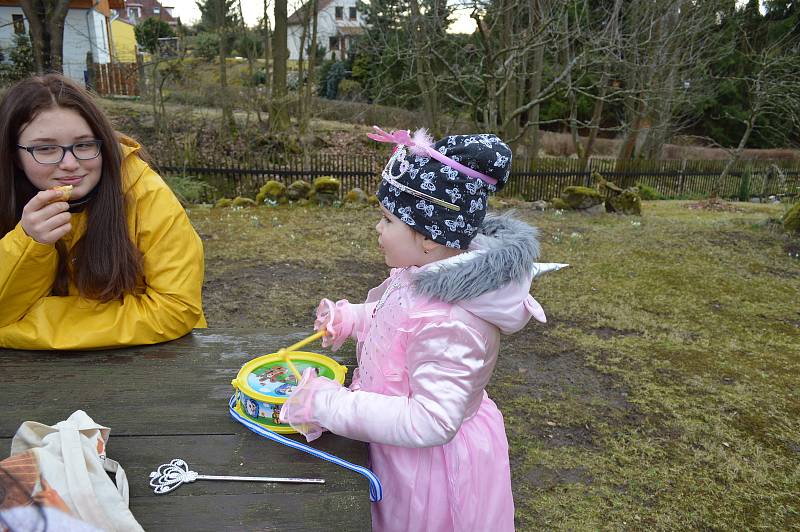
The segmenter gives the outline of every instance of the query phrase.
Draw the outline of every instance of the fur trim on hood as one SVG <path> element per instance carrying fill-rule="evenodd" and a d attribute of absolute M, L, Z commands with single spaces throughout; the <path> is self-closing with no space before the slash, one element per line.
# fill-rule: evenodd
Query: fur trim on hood
<path fill-rule="evenodd" d="M 498 215 L 488 214 L 485 219 L 479 232 L 474 239 L 468 252 L 421 268 L 413 274 L 413 285 L 416 292 L 422 295 L 433 297 L 449 303 L 473 299 L 512 284 L 522 283 L 527 280 L 529 286 L 533 264 L 539 255 L 538 230 L 514 217 L 512 212 Z"/>

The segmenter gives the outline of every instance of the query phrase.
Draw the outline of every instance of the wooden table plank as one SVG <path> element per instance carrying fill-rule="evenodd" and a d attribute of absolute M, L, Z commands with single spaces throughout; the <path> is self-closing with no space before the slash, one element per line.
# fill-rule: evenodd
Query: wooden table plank
<path fill-rule="evenodd" d="M 21 422 L 29 419 L 52 425 L 82 408 L 98 423 L 112 427 L 107 454 L 121 463 L 129 478 L 132 511 L 146 530 L 370 530 L 368 483 L 362 476 L 319 459 L 259 437 L 230 418 L 226 404 L 232 390 L 230 383 L 243 363 L 263 354 L 273 352 L 305 337 L 308 331 L 262 331 L 204 329 L 172 342 L 151 346 L 81 353 L 55 352 L 27 352 L 0 350 L 0 376 L 4 406 L 0 412 L 0 448 L 10 449 L 10 439 Z M 148 484 L 149 472 L 174 458 L 184 458 L 197 473 L 211 475 L 290 476 L 326 478 L 325 485 L 206 481 L 196 481 L 166 495 L 155 496 Z M 351 462 L 366 465 L 366 445 L 326 433 L 312 445 Z M 348 382 L 355 361 L 352 347 L 334 358 L 349 367 Z M 318 344 L 305 349 L 322 352 Z"/>

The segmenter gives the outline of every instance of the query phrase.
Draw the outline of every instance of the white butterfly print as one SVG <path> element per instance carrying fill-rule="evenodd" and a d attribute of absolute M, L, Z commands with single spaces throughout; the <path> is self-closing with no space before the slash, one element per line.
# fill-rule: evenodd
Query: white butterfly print
<path fill-rule="evenodd" d="M 432 217 L 434 210 L 434 205 L 428 204 L 423 200 L 419 200 L 416 205 L 416 209 L 423 211 L 427 217 Z"/>
<path fill-rule="evenodd" d="M 387 197 L 384 197 L 381 203 L 388 211 L 393 212 L 394 212 L 395 206 L 395 202 L 393 201 L 389 201 Z"/>
<path fill-rule="evenodd" d="M 461 156 L 457 155 L 454 155 L 450 157 L 453 161 L 460 162 L 461 160 Z"/>
<path fill-rule="evenodd" d="M 501 155 L 499 152 L 495 152 L 496 156 L 496 161 L 494 162 L 494 166 L 497 167 L 505 167 L 509 161 L 509 157 Z"/>
<path fill-rule="evenodd" d="M 460 248 L 460 240 L 456 240 L 454 241 L 447 241 L 446 243 L 446 247 L 455 248 Z"/>
<path fill-rule="evenodd" d="M 447 151 L 447 147 L 445 146 L 440 146 L 438 149 L 439 152 L 445 155 L 446 155 Z"/>
<path fill-rule="evenodd" d="M 470 204 L 469 213 L 472 213 L 478 210 L 482 210 L 484 208 L 483 199 L 484 198 L 478 198 L 478 200 L 471 200 Z"/>
<path fill-rule="evenodd" d="M 436 186 L 432 183 L 436 175 L 432 172 L 427 172 L 420 175 L 423 182 L 420 186 L 421 189 L 432 191 L 436 191 Z"/>
<path fill-rule="evenodd" d="M 483 185 L 483 181 L 478 179 L 474 179 L 476 180 L 471 180 L 466 182 L 466 187 L 470 194 L 474 195 L 481 189 Z"/>
<path fill-rule="evenodd" d="M 440 170 L 440 172 L 446 175 L 449 180 L 456 180 L 458 176 L 458 171 L 448 166 L 442 166 Z"/>
<path fill-rule="evenodd" d="M 416 156 L 414 162 L 419 165 L 421 166 L 425 166 L 430 161 L 430 157 Z"/>
<path fill-rule="evenodd" d="M 411 215 L 411 207 L 407 206 L 398 209 L 398 213 L 402 221 L 408 225 L 416 225 Z"/>
<path fill-rule="evenodd" d="M 457 231 L 459 227 L 464 227 L 465 225 L 464 219 L 462 215 L 459 215 L 456 219 L 452 220 L 445 220 L 444 222 L 447 227 L 452 231 Z"/>
<path fill-rule="evenodd" d="M 497 138 L 496 137 L 484 134 L 479 136 L 478 142 L 487 147 L 487 148 L 491 148 L 492 146 L 493 139 Z"/>
<path fill-rule="evenodd" d="M 467 223 L 466 226 L 463 231 L 466 235 L 471 236 L 477 231 L 477 227 L 473 227 L 471 224 Z"/>
<path fill-rule="evenodd" d="M 474 144 L 480 142 L 478 138 L 476 137 L 467 137 L 464 141 L 464 146 L 468 146 L 472 144 Z"/>
<path fill-rule="evenodd" d="M 455 136 L 449 136 L 447 140 L 447 146 L 455 146 L 457 141 L 457 137 Z"/>
<path fill-rule="evenodd" d="M 394 193 L 395 197 L 397 197 L 400 195 L 401 191 L 401 190 L 393 185 L 390 185 L 389 187 L 389 191 L 393 193 Z"/>
<path fill-rule="evenodd" d="M 457 187 L 453 187 L 452 189 L 445 189 L 446 193 L 450 196 L 452 204 L 462 197 L 461 193 Z"/>
<path fill-rule="evenodd" d="M 438 225 L 434 224 L 430 226 L 425 226 L 425 228 L 430 234 L 432 239 L 435 240 L 439 236 L 443 234 L 443 233 L 438 227 Z"/>
<path fill-rule="evenodd" d="M 409 178 L 413 181 L 416 177 L 419 171 L 419 168 L 415 167 L 411 167 L 408 172 Z"/>

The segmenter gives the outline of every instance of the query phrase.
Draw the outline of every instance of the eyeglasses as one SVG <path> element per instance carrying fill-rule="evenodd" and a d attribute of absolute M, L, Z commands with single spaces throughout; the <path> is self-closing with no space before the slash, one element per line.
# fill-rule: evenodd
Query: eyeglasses
<path fill-rule="evenodd" d="M 102 140 L 89 140 L 76 143 L 72 145 L 49 145 L 27 146 L 17 145 L 18 149 L 23 149 L 31 154 L 35 161 L 41 164 L 59 164 L 63 159 L 69 150 L 77 160 L 90 160 L 99 156 Z"/>

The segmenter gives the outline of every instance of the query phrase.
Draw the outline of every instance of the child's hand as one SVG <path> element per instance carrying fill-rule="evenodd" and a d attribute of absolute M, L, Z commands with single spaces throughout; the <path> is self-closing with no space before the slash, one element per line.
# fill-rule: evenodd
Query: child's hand
<path fill-rule="evenodd" d="M 336 316 L 335 305 L 331 300 L 325 298 L 320 301 L 317 310 L 317 314 L 314 326 L 315 331 L 323 330 L 327 331 L 323 337 L 322 342 L 323 347 L 328 347 L 333 344 L 336 335 L 336 331 L 334 327 L 334 317 Z"/>
<path fill-rule="evenodd" d="M 344 320 L 344 306 L 346 302 L 335 303 L 327 298 L 321 300 L 317 310 L 317 315 L 314 326 L 315 330 L 325 330 L 326 332 L 322 340 L 323 347 L 331 347 L 333 351 L 337 351 L 349 336 L 349 331 L 343 331 Z M 349 327 L 352 328 L 352 323 Z"/>

